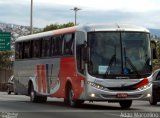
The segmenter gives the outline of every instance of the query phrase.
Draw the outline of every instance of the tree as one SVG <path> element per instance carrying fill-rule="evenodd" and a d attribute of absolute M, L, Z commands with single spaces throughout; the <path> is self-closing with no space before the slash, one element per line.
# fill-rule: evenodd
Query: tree
<path fill-rule="evenodd" d="M 12 54 L 13 56 L 13 52 L 11 51 L 0 51 L 0 69 L 7 69 L 8 67 L 12 65 L 12 62 L 10 58 Z"/>
<path fill-rule="evenodd" d="M 47 25 L 43 30 L 43 32 L 46 31 L 54 30 L 68 27 L 74 26 L 74 23 L 73 22 L 69 22 L 65 24 L 58 24 L 54 23 L 56 24 Z"/>

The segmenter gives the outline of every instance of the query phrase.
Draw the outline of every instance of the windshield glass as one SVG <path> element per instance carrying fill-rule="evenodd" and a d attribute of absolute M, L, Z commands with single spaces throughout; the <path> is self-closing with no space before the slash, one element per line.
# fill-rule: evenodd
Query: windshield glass
<path fill-rule="evenodd" d="M 126 76 L 130 75 L 134 78 L 139 78 L 143 76 L 143 77 L 150 73 L 151 73 L 151 62 L 150 45 L 149 34 L 141 32 L 91 32 L 89 33 L 88 34 L 88 44 L 90 48 L 90 58 L 88 66 L 88 70 L 91 75 L 105 75 L 105 77 L 109 76 L 118 75 L 126 75 Z"/>

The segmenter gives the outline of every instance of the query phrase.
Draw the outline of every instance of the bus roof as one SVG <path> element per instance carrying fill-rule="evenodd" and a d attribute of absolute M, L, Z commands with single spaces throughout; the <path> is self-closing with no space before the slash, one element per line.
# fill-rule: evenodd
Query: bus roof
<path fill-rule="evenodd" d="M 138 26 L 134 25 L 122 24 L 109 24 L 103 25 L 104 24 L 100 25 L 86 25 L 86 27 L 89 27 L 87 29 L 90 31 L 128 31 L 143 32 L 149 32 L 149 30 L 143 27 Z M 84 27 L 85 27 L 85 26 L 81 26 Z"/>
<path fill-rule="evenodd" d="M 61 34 L 74 32 L 79 31 L 91 32 L 100 31 L 127 31 L 142 32 L 148 32 L 149 34 L 149 30 L 143 27 L 133 25 L 123 24 L 111 24 L 107 25 L 109 24 L 94 25 L 90 24 L 91 25 L 85 25 L 75 26 L 67 28 L 66 28 L 55 30 L 39 33 L 25 36 L 20 37 L 15 41 L 18 42 L 34 39 L 44 37 L 56 35 L 60 35 Z"/>

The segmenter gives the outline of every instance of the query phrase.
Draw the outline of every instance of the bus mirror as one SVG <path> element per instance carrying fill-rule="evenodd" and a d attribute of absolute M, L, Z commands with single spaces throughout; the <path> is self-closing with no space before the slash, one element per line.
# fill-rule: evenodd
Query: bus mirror
<path fill-rule="evenodd" d="M 85 46 L 83 49 L 83 58 L 82 56 L 83 61 L 85 61 L 86 63 L 87 57 L 87 48 Z"/>
<path fill-rule="evenodd" d="M 89 58 L 89 48 L 88 47 L 84 47 L 84 45 L 81 49 L 81 70 L 84 70 L 85 68 L 85 63 L 87 63 Z"/>

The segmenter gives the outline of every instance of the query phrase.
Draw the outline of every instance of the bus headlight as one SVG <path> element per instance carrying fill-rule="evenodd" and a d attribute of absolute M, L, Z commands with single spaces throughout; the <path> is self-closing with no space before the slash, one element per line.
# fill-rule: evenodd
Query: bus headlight
<path fill-rule="evenodd" d="M 90 96 L 94 98 L 95 96 L 95 94 L 93 92 Z"/>
<path fill-rule="evenodd" d="M 137 89 L 140 90 L 144 90 L 150 87 L 151 85 L 151 83 L 147 83 L 149 84 L 143 86 Z"/>
<path fill-rule="evenodd" d="M 105 88 L 105 87 L 96 83 L 88 81 L 87 83 L 91 86 L 92 86 L 98 89 L 104 90 Z"/>

